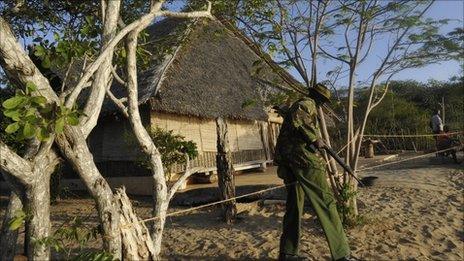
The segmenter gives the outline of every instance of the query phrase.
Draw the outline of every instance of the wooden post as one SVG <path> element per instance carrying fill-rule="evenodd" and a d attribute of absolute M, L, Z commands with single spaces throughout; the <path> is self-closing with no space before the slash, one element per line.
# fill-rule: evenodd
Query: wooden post
<path fill-rule="evenodd" d="M 271 159 L 271 154 L 269 146 L 269 141 L 268 137 L 269 133 L 268 126 L 269 128 L 269 123 L 265 122 L 259 122 L 260 134 L 266 161 Z"/>
<path fill-rule="evenodd" d="M 222 200 L 229 199 L 235 197 L 234 168 L 233 170 L 232 160 L 228 137 L 228 130 L 226 121 L 220 117 L 216 119 L 217 139 L 217 149 L 216 162 L 218 174 L 218 183 L 221 199 Z M 229 224 L 235 220 L 236 215 L 237 211 L 236 204 L 235 200 L 224 203 L 222 206 L 223 210 L 224 221 Z"/>
<path fill-rule="evenodd" d="M 442 122 L 444 126 L 445 124 L 445 99 L 443 95 L 442 98 L 442 104 L 441 102 L 442 108 Z"/>
<path fill-rule="evenodd" d="M 374 146 L 372 142 L 366 142 L 365 147 L 365 158 L 373 158 L 374 156 Z"/>

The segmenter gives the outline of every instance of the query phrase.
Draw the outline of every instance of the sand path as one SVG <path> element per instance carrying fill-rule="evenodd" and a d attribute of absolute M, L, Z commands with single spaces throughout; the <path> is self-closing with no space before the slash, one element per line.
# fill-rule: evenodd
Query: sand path
<path fill-rule="evenodd" d="M 363 175 L 374 175 L 379 177 L 374 186 L 360 189 L 359 200 L 360 212 L 368 222 L 347 231 L 353 255 L 364 260 L 464 260 L 464 165 L 438 164 L 429 158 L 403 163 L 379 170 L 363 173 Z M 238 204 L 241 220 L 232 225 L 223 224 L 219 217 L 221 211 L 217 208 L 210 208 L 181 216 L 168 218 L 163 241 L 163 258 L 173 260 L 264 260 L 275 259 L 278 254 L 278 243 L 280 235 L 284 206 L 276 204 L 261 206 L 259 202 Z M 309 260 L 330 260 L 328 248 L 323 234 L 312 212 L 308 210 L 304 216 L 301 251 Z M 58 204 L 52 206 L 53 227 L 56 229 L 62 222 L 77 217 L 91 216 L 86 222 L 90 225 L 96 225 L 97 220 L 93 201 L 89 198 L 78 199 L 70 198 L 61 200 Z M 133 200 L 141 217 L 145 218 L 150 216 L 150 200 Z M 90 248 L 101 249 L 101 239 L 90 244 Z M 4 196 L 1 202 L 6 203 Z"/>
<path fill-rule="evenodd" d="M 464 260 L 464 172 L 461 166 L 430 165 L 430 159 L 423 159 L 377 171 L 371 171 L 365 174 L 380 177 L 373 187 L 361 189 L 359 196 L 360 211 L 367 219 L 366 224 L 347 230 L 353 255 L 364 260 Z M 219 219 L 219 210 L 211 209 L 168 219 L 164 242 L 164 253 L 166 258 L 181 260 L 210 259 L 275 259 L 278 254 L 278 244 L 284 207 L 279 205 L 271 205 L 261 206 L 257 203 L 239 204 L 241 220 L 233 225 L 225 225 Z M 308 211 L 304 216 L 301 252 L 310 260 L 330 260 L 324 236 L 312 212 Z"/>

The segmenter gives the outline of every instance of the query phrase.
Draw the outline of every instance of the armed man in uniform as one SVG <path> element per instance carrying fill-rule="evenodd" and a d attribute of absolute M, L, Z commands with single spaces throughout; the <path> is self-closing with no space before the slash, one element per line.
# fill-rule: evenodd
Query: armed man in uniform
<path fill-rule="evenodd" d="M 284 180 L 285 184 L 290 184 L 286 187 L 287 193 L 286 211 L 283 222 L 283 231 L 280 241 L 280 249 L 279 260 L 298 260 L 301 219 L 305 196 L 310 200 L 325 233 L 333 260 L 354 260 L 349 257 L 349 247 L 337 209 L 335 199 L 327 182 L 325 163 L 317 153 L 317 149 L 321 149 L 324 144 L 319 135 L 316 105 L 322 105 L 330 100 L 330 91 L 323 85 L 317 84 L 314 88 L 310 88 L 309 97 L 305 97 L 298 100 L 289 107 L 282 110 L 284 121 L 277 141 L 275 161 L 278 165 L 278 176 Z"/>

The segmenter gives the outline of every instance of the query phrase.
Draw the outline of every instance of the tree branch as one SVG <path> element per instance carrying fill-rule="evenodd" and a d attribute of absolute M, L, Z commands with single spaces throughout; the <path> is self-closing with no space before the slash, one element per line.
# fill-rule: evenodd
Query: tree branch
<path fill-rule="evenodd" d="M 83 111 L 84 112 L 81 120 L 82 132 L 86 137 L 96 125 L 100 114 L 106 91 L 111 83 L 107 84 L 111 77 L 112 70 L 112 60 L 114 52 L 114 48 L 110 48 L 108 54 L 95 73 L 92 83 L 90 93 Z M 105 21 L 103 25 L 103 31 L 101 37 L 101 43 L 104 49 L 108 43 L 114 36 L 116 34 L 117 26 L 117 22 L 119 18 L 121 0 L 112 0 L 105 4 L 105 0 L 102 3 L 106 5 L 104 17 L 105 17 Z"/>
<path fill-rule="evenodd" d="M 106 93 L 107 97 L 109 97 L 111 101 L 115 104 L 123 115 L 127 118 L 129 118 L 129 116 L 127 108 L 123 103 L 124 100 L 128 100 L 126 99 L 119 99 L 115 97 L 113 93 L 112 93 L 110 89 L 107 89 Z"/>
<path fill-rule="evenodd" d="M 168 196 L 168 201 L 170 201 L 185 181 L 194 173 L 190 168 L 190 159 L 188 155 L 186 154 L 185 153 L 186 165 L 185 171 L 183 174 L 173 185 L 169 191 Z"/>
<path fill-rule="evenodd" d="M 160 11 L 159 15 L 162 16 L 170 17 L 183 18 L 195 18 L 206 17 L 211 19 L 215 19 L 214 18 L 211 13 L 212 6 L 211 2 L 208 1 L 207 11 L 202 11 L 182 12 L 162 11 Z"/>
<path fill-rule="evenodd" d="M 16 178 L 20 181 L 22 185 L 26 186 L 30 184 L 34 181 L 34 177 L 32 175 L 32 167 L 29 161 L 22 158 L 13 151 L 0 139 L 0 153 L 1 157 L 0 162 L 0 172 L 3 172 Z"/>
<path fill-rule="evenodd" d="M 112 73 L 114 77 L 121 85 L 126 86 L 126 81 L 123 80 L 118 74 L 115 67 L 117 67 L 115 66 L 113 67 L 112 68 Z"/>
<path fill-rule="evenodd" d="M 160 11 L 162 5 L 165 1 L 159 1 L 151 8 L 150 12 L 131 23 L 119 31 L 111 41 L 109 41 L 106 47 L 100 54 L 96 60 L 90 65 L 84 73 L 80 80 L 66 101 L 65 105 L 68 107 L 72 107 L 74 103 L 75 103 L 85 84 L 95 72 L 106 58 L 106 57 L 112 53 L 112 49 L 129 33 L 144 24 L 143 29 L 151 23 L 154 18 L 161 16 L 166 16 L 183 18 L 200 17 L 208 17 L 213 18 L 211 14 L 211 3 L 209 3 L 207 11 L 181 12 L 179 13 L 167 11 Z"/>
<path fill-rule="evenodd" d="M 319 45 L 318 47 L 320 51 L 321 51 L 326 55 L 333 59 L 343 62 L 347 64 L 350 64 L 350 62 L 335 56 L 331 54 L 326 51 Z"/>

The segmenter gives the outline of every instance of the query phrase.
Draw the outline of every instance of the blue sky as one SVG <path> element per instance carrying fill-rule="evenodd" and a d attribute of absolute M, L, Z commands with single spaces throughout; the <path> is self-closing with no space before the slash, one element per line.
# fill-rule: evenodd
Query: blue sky
<path fill-rule="evenodd" d="M 414 79 L 420 81 L 424 81 L 428 79 L 447 80 L 452 76 L 460 74 L 459 62 L 455 61 L 445 62 L 439 64 L 430 65 L 423 68 L 412 70 L 407 70 L 398 74 L 396 78 L 399 79 Z M 457 27 L 463 27 L 464 15 L 464 1 L 460 0 L 439 0 L 432 7 L 427 16 L 436 19 L 442 19 L 446 18 L 451 19 L 455 19 L 458 21 L 450 21 L 450 23 L 443 28 L 443 32 L 447 32 Z M 464 61 L 461 61 L 462 64 Z"/>
<path fill-rule="evenodd" d="M 460 69 L 459 62 L 455 61 L 448 61 L 438 64 L 434 64 L 421 68 L 405 70 L 395 75 L 393 79 L 402 80 L 411 79 L 423 82 L 433 79 L 442 81 L 446 81 L 451 77 L 460 74 Z M 447 25 L 443 26 L 441 32 L 446 33 L 457 27 L 463 27 L 464 15 L 464 0 L 436 0 L 433 6 L 428 11 L 425 16 L 437 19 L 453 19 Z M 381 56 L 385 50 L 380 43 L 377 47 L 373 49 L 372 59 L 367 59 L 359 68 L 357 76 L 357 80 L 362 81 L 366 80 L 372 73 L 372 70 L 378 65 L 378 56 Z M 318 81 L 321 81 L 325 79 L 326 72 L 331 70 L 340 63 L 334 63 L 330 61 L 320 61 L 318 69 Z M 185 0 L 175 0 L 169 6 L 170 9 L 178 10 L 185 4 Z M 294 75 L 296 79 L 301 79 L 295 71 L 290 69 L 290 73 Z M 342 80 L 337 84 L 340 86 L 346 86 L 346 82 Z"/>
<path fill-rule="evenodd" d="M 431 79 L 442 81 L 448 80 L 453 76 L 461 74 L 459 62 L 455 61 L 448 61 L 437 64 L 433 64 L 420 68 L 404 70 L 395 75 L 392 79 L 401 80 L 411 79 L 423 82 L 426 82 Z M 441 33 L 446 33 L 457 27 L 463 27 L 464 15 L 464 0 L 437 0 L 424 16 L 436 19 L 451 19 L 450 22 L 442 27 Z M 365 61 L 359 68 L 356 78 L 360 81 L 364 81 L 369 78 L 373 71 L 378 65 L 379 60 L 377 56 L 382 56 L 386 50 L 386 45 L 384 45 L 380 42 L 377 47 L 373 49 L 372 58 Z M 324 80 L 326 73 L 340 63 L 334 63 L 331 61 L 320 61 L 318 67 L 318 81 Z M 176 0 L 171 7 L 174 9 L 178 9 L 183 6 L 184 0 Z M 300 80 L 301 79 L 296 71 L 290 69 L 290 73 Z M 346 81 L 341 80 L 337 85 L 346 86 Z"/>
<path fill-rule="evenodd" d="M 437 64 L 433 64 L 420 68 L 404 70 L 395 75 L 392 79 L 401 80 L 413 79 L 418 81 L 425 82 L 431 79 L 443 81 L 449 80 L 453 76 L 460 74 L 460 69 L 459 62 L 455 61 L 448 61 Z M 440 33 L 446 33 L 457 27 L 462 27 L 464 18 L 464 1 L 460 0 L 437 0 L 424 16 L 436 19 L 452 19 L 448 24 L 443 26 Z M 379 61 L 379 56 L 382 57 L 386 51 L 386 44 L 379 40 L 376 47 L 373 48 L 372 55 L 358 68 L 356 79 L 360 81 L 366 80 L 372 73 L 374 69 L 378 67 Z M 334 63 L 331 61 L 321 61 L 318 66 L 318 81 L 321 81 L 325 79 L 326 72 L 331 70 L 340 63 Z M 337 85 L 342 86 L 347 86 L 347 79 L 345 80 L 340 80 Z M 296 71 L 290 69 L 290 72 L 298 78 Z"/>

